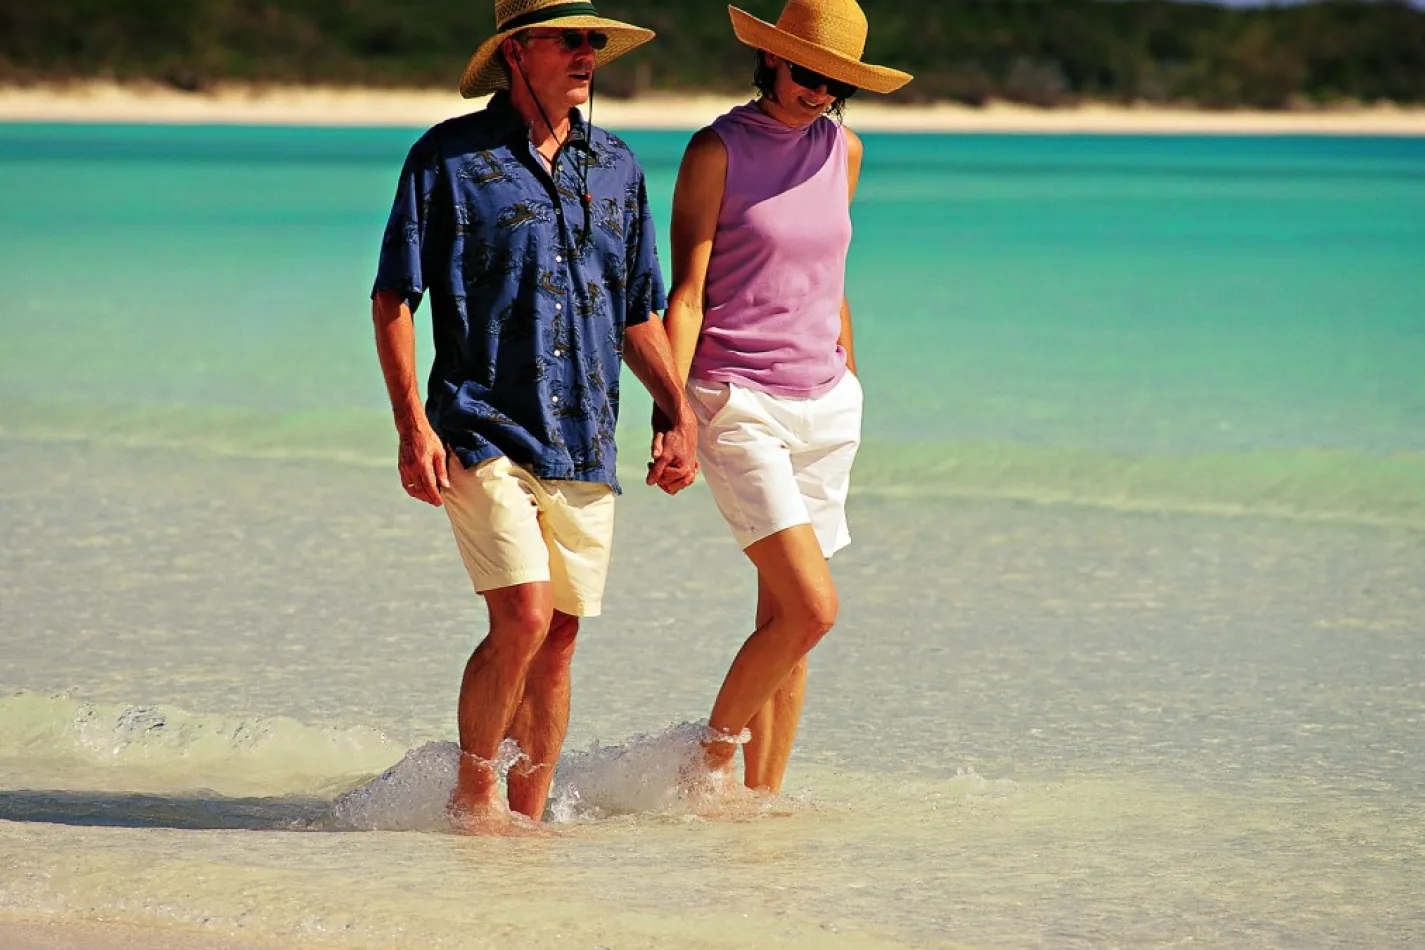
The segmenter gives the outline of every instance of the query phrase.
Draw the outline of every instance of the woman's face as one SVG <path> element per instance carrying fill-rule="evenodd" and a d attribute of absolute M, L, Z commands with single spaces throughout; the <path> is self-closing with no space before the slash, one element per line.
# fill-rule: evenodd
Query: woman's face
<path fill-rule="evenodd" d="M 768 54 L 768 64 L 775 69 L 774 97 L 775 103 L 784 114 L 780 118 L 794 126 L 807 125 L 827 112 L 836 100 L 827 90 L 824 84 L 814 88 L 801 85 L 792 78 L 789 61 L 772 54 Z"/>

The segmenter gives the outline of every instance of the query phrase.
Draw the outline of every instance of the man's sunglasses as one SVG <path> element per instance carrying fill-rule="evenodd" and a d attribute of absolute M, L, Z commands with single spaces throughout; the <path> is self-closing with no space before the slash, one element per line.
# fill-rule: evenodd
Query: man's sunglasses
<path fill-rule="evenodd" d="M 605 33 L 595 31 L 567 30 L 557 34 L 541 34 L 531 35 L 530 39 L 558 40 L 566 50 L 573 52 L 582 49 L 586 41 L 593 50 L 600 51 L 608 46 L 609 36 Z"/>
<path fill-rule="evenodd" d="M 805 67 L 788 62 L 789 71 L 793 81 L 799 85 L 814 91 L 824 85 L 828 94 L 835 99 L 850 99 L 858 90 L 857 86 L 830 78 Z"/>

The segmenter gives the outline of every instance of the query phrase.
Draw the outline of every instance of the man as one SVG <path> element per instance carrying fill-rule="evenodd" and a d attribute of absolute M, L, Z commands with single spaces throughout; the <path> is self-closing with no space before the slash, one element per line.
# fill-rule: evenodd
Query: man
<path fill-rule="evenodd" d="M 510 819 L 500 804 L 494 759 L 504 738 L 514 739 L 523 754 L 507 776 L 509 809 L 538 821 L 544 810 L 569 714 L 569 668 L 580 618 L 599 615 L 612 535 L 620 359 L 626 362 L 668 417 L 655 439 L 647 482 L 674 494 L 695 478 L 696 420 L 687 405 L 657 311 L 666 305 L 642 171 L 624 142 L 584 122 L 576 107 L 590 101 L 595 68 L 653 38 L 652 32 L 598 16 L 591 4 L 545 0 L 497 0 L 495 34 L 474 54 L 460 85 L 464 97 L 495 94 L 485 109 L 435 126 L 418 141 L 407 158 L 385 236 L 372 298 L 377 347 L 400 438 L 400 472 L 407 494 L 447 511 L 465 566 L 489 610 L 489 633 L 467 663 L 459 697 L 460 774 L 451 802 L 453 817 L 469 831 L 497 830 Z M 427 290 L 431 297 L 435 353 L 424 410 L 415 377 L 413 314 Z"/>

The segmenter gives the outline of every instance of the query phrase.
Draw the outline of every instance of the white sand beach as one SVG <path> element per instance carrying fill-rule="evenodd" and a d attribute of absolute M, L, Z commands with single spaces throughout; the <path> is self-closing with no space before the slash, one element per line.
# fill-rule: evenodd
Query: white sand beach
<path fill-rule="evenodd" d="M 96 83 L 0 88 L 0 122 L 29 122 L 425 126 L 479 107 L 480 101 L 462 100 L 455 91 L 296 87 L 225 86 L 194 95 L 163 87 Z M 1133 107 L 1099 104 L 1048 110 L 1003 103 L 977 108 L 948 103 L 920 106 L 897 106 L 857 100 L 847 114 L 850 125 L 869 131 L 1032 133 L 1259 134 L 1425 135 L 1425 108 L 1388 105 L 1336 110 L 1269 112 L 1243 110 L 1209 111 L 1151 106 Z M 629 100 L 601 99 L 596 102 L 596 122 L 609 128 L 688 129 L 700 127 L 739 101 L 741 97 L 669 95 Z"/>

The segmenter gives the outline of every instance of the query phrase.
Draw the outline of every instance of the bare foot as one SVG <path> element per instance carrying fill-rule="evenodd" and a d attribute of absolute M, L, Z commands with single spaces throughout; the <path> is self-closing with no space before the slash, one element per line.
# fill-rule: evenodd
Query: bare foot
<path fill-rule="evenodd" d="M 724 732 L 708 725 L 701 743 L 704 755 L 704 764 L 710 773 L 719 774 L 730 771 L 739 748 L 750 740 L 750 732 L 745 729 L 736 734 Z"/>
<path fill-rule="evenodd" d="M 686 764 L 679 777 L 679 790 L 682 800 L 692 814 L 705 819 L 727 821 L 748 821 L 768 817 L 789 817 L 797 811 L 790 801 L 767 789 L 748 789 L 736 774 L 731 760 L 722 769 L 708 769 L 703 756 L 697 756 Z"/>
<path fill-rule="evenodd" d="M 457 834 L 481 837 L 554 837 L 555 833 L 542 824 L 532 821 L 497 804 L 494 808 L 483 811 L 465 811 L 452 807 L 449 812 L 451 830 Z"/>
<path fill-rule="evenodd" d="M 694 807 L 695 812 L 701 813 L 705 808 L 738 796 L 744 791 L 734 775 L 733 759 L 725 759 L 713 765 L 712 756 L 705 753 L 701 755 L 695 755 L 685 762 L 679 774 L 678 789 L 681 798 Z"/>
<path fill-rule="evenodd" d="M 489 837 L 553 837 L 554 833 L 543 825 L 511 810 L 505 801 L 482 790 L 470 791 L 458 783 L 451 796 L 447 811 L 451 830 L 458 834 Z"/>
<path fill-rule="evenodd" d="M 461 758 L 456 782 L 449 799 L 447 810 L 451 830 L 459 834 L 490 837 L 553 837 L 554 833 L 538 822 L 512 811 L 501 795 L 496 766 L 488 761 L 466 753 Z"/>
<path fill-rule="evenodd" d="M 447 808 L 452 828 L 459 833 L 487 836 L 502 836 L 508 834 L 507 828 L 513 823 L 513 815 L 499 796 L 498 780 L 488 762 L 468 755 L 462 757 L 456 783 L 451 793 Z"/>
<path fill-rule="evenodd" d="M 703 764 L 709 773 L 716 774 L 730 774 L 738 747 L 726 741 L 718 740 L 703 743 Z"/>

